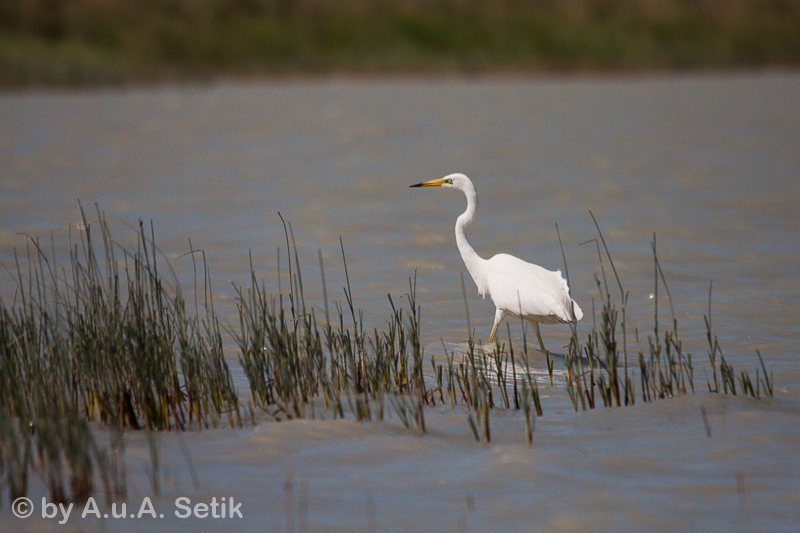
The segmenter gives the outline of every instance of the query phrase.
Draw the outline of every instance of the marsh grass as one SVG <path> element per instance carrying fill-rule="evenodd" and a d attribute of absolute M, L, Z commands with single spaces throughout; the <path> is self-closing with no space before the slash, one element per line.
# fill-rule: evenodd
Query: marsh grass
<path fill-rule="evenodd" d="M 321 251 L 317 253 L 323 302 L 306 302 L 305 276 L 292 227 L 283 220 L 285 247 L 277 253 L 278 293 L 270 292 L 250 261 L 250 286 L 234 286 L 239 324 L 222 326 L 216 316 L 209 272 L 203 252 L 192 247 L 180 260 L 192 260 L 195 300 L 187 305 L 174 273 L 155 244 L 155 228 L 139 223 L 135 247 L 125 248 L 113 239 L 104 215 L 97 207 L 92 222 L 81 206 L 82 223 L 69 232 L 69 264 L 59 265 L 52 239 L 49 252 L 39 240 L 29 239 L 24 255 L 16 255 L 15 270 L 8 269 L 16 283 L 13 300 L 0 305 L 0 493 L 8 490 L 10 500 L 28 493 L 32 475 L 44 483 L 52 501 L 85 501 L 100 485 L 109 500 L 126 492 L 123 431 L 146 429 L 151 453 L 150 478 L 154 494 L 160 491 L 160 464 L 156 432 L 205 428 L 222 424 L 235 428 L 248 421 L 333 417 L 383 421 L 394 414 L 402 425 L 423 436 L 427 431 L 425 411 L 438 405 L 462 410 L 475 441 L 492 442 L 492 409 L 521 411 L 526 443 L 532 445 L 537 418 L 545 415 L 528 349 L 526 324 L 522 321 L 522 346 L 515 349 L 507 322 L 508 342 L 488 347 L 477 344 L 472 327 L 463 274 L 461 278 L 468 338 L 465 349 L 444 350 L 444 362 L 429 358 L 431 373 L 425 376 L 415 272 L 402 298 L 387 294 L 387 317 L 382 328 L 366 329 L 363 312 L 356 307 L 343 241 L 339 241 L 345 283 L 341 300 L 331 299 Z M 600 302 L 592 301 L 592 327 L 581 344 L 578 326 L 573 321 L 565 359 L 566 389 L 575 411 L 636 404 L 635 367 L 628 358 L 638 357 L 640 396 L 643 403 L 694 392 L 694 362 L 683 347 L 671 297 L 653 239 L 655 309 L 653 331 L 645 337 L 629 324 L 628 297 L 594 215 L 599 274 L 594 275 Z M 760 354 L 754 380 L 745 370 L 737 374 L 723 353 L 712 327 L 709 289 L 709 311 L 705 319 L 711 371 L 707 389 L 716 393 L 773 396 L 773 379 Z M 223 330 L 235 340 L 240 365 L 249 385 L 249 407 L 242 406 L 223 353 Z M 670 306 L 670 320 L 665 328 L 658 313 L 662 290 Z M 103 426 L 111 433 L 108 446 L 101 446 L 94 437 Z M 550 388 L 554 386 L 554 358 L 545 353 Z"/>
<path fill-rule="evenodd" d="M 69 264 L 63 267 L 57 263 L 52 240 L 49 254 L 40 241 L 30 238 L 23 258 L 16 255 L 16 289 L 12 303 L 2 302 L 0 313 L 0 429 L 0 472 L 11 496 L 26 492 L 29 470 L 42 473 L 52 501 L 83 501 L 92 493 L 95 473 L 99 476 L 110 498 L 125 488 L 117 438 L 110 452 L 99 447 L 88 424 L 98 421 L 115 431 L 130 429 L 164 430 L 214 426 L 224 417 L 230 425 L 242 425 L 238 400 L 223 353 L 220 327 L 207 289 L 205 312 L 202 318 L 187 313 L 186 303 L 176 283 L 166 282 L 159 252 L 154 243 L 154 230 L 139 223 L 136 248 L 127 249 L 113 240 L 103 213 L 96 209 L 96 220 L 91 222 L 81 206 L 82 223 L 69 231 Z"/>
<path fill-rule="evenodd" d="M 399 306 L 391 295 L 387 295 L 390 312 L 385 330 L 365 331 L 363 313 L 355 308 L 343 243 L 340 239 L 346 284 L 343 288 L 344 302 L 334 301 L 335 313 L 331 317 L 324 263 L 319 253 L 320 278 L 323 286 L 324 321 L 318 320 L 316 308 L 306 305 L 301 265 L 291 226 L 282 219 L 286 240 L 288 293 L 270 296 L 252 268 L 250 288 L 235 287 L 240 329 L 233 334 L 239 350 L 239 360 L 248 380 L 253 404 L 276 420 L 314 416 L 309 410 L 316 399 L 321 399 L 324 412 L 331 411 L 334 417 L 344 417 L 344 405 L 359 420 L 383 419 L 387 398 L 403 424 L 425 433 L 423 406 L 435 403 L 434 391 L 428 391 L 423 374 L 424 355 L 419 336 L 420 310 L 416 302 L 415 279 L 410 279 L 404 307 Z"/>
<path fill-rule="evenodd" d="M 491 411 L 498 408 L 522 411 L 526 441 L 532 443 L 536 417 L 544 416 L 538 381 L 530 372 L 526 324 L 522 321 L 522 352 L 515 351 L 508 323 L 508 344 L 497 341 L 493 347 L 480 346 L 474 337 L 463 274 L 461 280 L 468 337 L 464 350 L 449 350 L 443 341 L 444 364 L 431 357 L 428 381 L 423 374 L 424 355 L 420 342 L 420 311 L 416 301 L 416 279 L 409 279 L 409 292 L 402 298 L 408 307 L 399 307 L 392 295 L 387 295 L 391 315 L 385 329 L 365 333 L 362 312 L 355 309 L 343 243 L 340 239 L 345 281 L 343 302 L 334 302 L 335 314 L 331 317 L 324 263 L 318 252 L 325 311 L 324 325 L 318 321 L 315 309 L 306 307 L 298 250 L 294 244 L 291 225 L 284 222 L 289 292 L 269 299 L 253 273 L 249 290 L 237 289 L 241 330 L 236 336 L 242 365 L 250 383 L 253 403 L 277 420 L 315 415 L 313 399 L 322 397 L 324 409 L 341 418 L 349 411 L 358 420 L 383 420 L 387 403 L 404 426 L 425 433 L 424 410 L 440 403 L 454 409 L 461 405 L 475 441 L 491 443 Z M 654 269 L 654 308 L 652 333 L 645 335 L 632 326 L 628 306 L 629 293 L 625 289 L 604 236 L 594 215 L 590 213 L 595 226 L 598 267 L 595 281 L 600 300 L 592 303 L 592 329 L 581 344 L 577 324 L 573 322 L 565 362 L 567 392 L 576 411 L 636 404 L 636 360 L 638 364 L 641 401 L 647 402 L 695 392 L 693 355 L 684 351 L 671 294 L 658 257 L 655 234 L 651 243 Z M 754 382 L 745 371 L 738 376 L 739 389 L 752 395 L 771 394 L 772 383 L 759 352 L 761 364 Z M 736 377 L 713 336 L 710 360 L 718 383 L 714 354 L 719 354 L 722 387 L 713 391 L 736 395 Z M 658 313 L 662 291 L 671 309 L 666 328 Z M 554 359 L 545 352 L 549 381 L 553 387 Z M 567 278 L 569 272 L 562 246 Z"/>
<path fill-rule="evenodd" d="M 599 314 L 593 298 L 592 305 L 592 328 L 583 344 L 578 341 L 577 329 L 574 323 L 566 357 L 567 389 L 575 411 L 593 409 L 597 404 L 596 392 L 605 407 L 618 407 L 622 405 L 634 405 L 636 401 L 635 383 L 629 359 L 635 356 L 638 362 L 641 401 L 647 402 L 695 392 L 694 378 L 695 366 L 692 354 L 684 350 L 671 293 L 659 259 L 655 233 L 651 244 L 654 271 L 652 296 L 654 303 L 652 332 L 646 334 L 646 344 L 643 349 L 642 331 L 631 326 L 628 308 L 629 293 L 625 290 L 597 220 L 590 211 L 598 237 L 586 243 L 594 243 L 597 249 L 599 273 L 595 273 L 594 278 L 600 298 Z M 704 318 L 712 378 L 707 378 L 709 392 L 737 395 L 737 381 L 741 392 L 756 398 L 773 395 L 772 372 L 768 373 L 761 354 L 757 352 L 760 364 L 753 380 L 746 370 L 736 374 L 733 367 L 726 359 L 712 330 L 710 287 L 708 300 L 709 312 Z M 665 294 L 670 312 L 667 327 L 660 321 L 659 308 L 661 290 Z M 610 267 L 616 291 L 610 290 L 606 264 Z M 631 333 L 636 347 L 629 346 L 628 339 Z"/>
<path fill-rule="evenodd" d="M 652 245 L 654 272 L 653 298 L 654 302 L 653 323 L 653 334 L 647 337 L 648 353 L 646 357 L 641 349 L 638 354 L 643 400 L 650 401 L 656 398 L 663 398 L 694 391 L 694 368 L 692 360 L 692 354 L 684 352 L 678 329 L 678 322 L 675 315 L 672 297 L 657 254 L 656 236 L 654 233 Z M 660 330 L 659 315 L 659 287 L 663 287 L 669 303 L 670 315 L 669 327 Z"/>
<path fill-rule="evenodd" d="M 713 378 L 713 382 L 707 378 L 707 387 L 710 392 L 719 393 L 721 381 L 723 393 L 737 395 L 737 377 L 733 365 L 728 362 L 720 346 L 717 335 L 713 332 L 711 314 L 711 299 L 713 287 L 713 282 L 709 284 L 708 312 L 704 317 L 708 347 L 708 356 Z M 748 372 L 742 370 L 738 376 L 741 393 L 759 399 L 762 395 L 762 387 L 764 396 L 773 397 L 773 374 L 771 369 L 768 373 L 760 351 L 756 351 L 761 366 L 755 370 L 755 388 Z"/>

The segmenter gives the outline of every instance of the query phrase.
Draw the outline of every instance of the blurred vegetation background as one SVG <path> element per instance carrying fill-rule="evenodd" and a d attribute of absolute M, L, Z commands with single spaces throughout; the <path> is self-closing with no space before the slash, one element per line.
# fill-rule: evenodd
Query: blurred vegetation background
<path fill-rule="evenodd" d="M 257 76 L 339 73 L 379 74 L 394 73 L 460 73 L 672 70 L 800 66 L 800 0 L 257 0 L 0 0 L 0 86 L 115 84 L 135 82 Z"/>

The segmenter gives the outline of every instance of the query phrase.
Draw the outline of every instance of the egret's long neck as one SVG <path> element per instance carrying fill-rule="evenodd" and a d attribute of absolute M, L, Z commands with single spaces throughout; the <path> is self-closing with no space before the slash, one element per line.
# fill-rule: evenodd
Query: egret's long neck
<path fill-rule="evenodd" d="M 468 242 L 465 233 L 465 227 L 475 219 L 478 205 L 477 194 L 473 187 L 464 190 L 467 200 L 467 208 L 458 218 L 455 225 L 455 230 L 456 242 L 462 258 L 466 266 L 482 295 L 486 293 L 486 289 L 484 271 L 483 267 L 485 260 L 479 256 Z"/>

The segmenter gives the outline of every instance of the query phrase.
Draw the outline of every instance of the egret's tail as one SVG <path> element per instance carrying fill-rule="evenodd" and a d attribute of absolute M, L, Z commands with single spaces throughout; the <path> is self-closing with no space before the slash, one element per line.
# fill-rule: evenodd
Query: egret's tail
<path fill-rule="evenodd" d="M 576 321 L 577 321 L 581 320 L 583 316 L 583 312 L 579 305 L 573 300 L 571 300 L 574 316 Z"/>

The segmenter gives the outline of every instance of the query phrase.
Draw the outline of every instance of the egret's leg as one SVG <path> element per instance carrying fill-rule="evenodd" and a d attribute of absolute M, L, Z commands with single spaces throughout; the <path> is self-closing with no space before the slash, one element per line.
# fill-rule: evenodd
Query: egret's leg
<path fill-rule="evenodd" d="M 496 311 L 494 322 L 490 335 L 488 343 L 490 344 L 493 342 L 497 329 L 499 325 L 507 313 L 498 308 Z"/>
<path fill-rule="evenodd" d="M 540 332 L 539 323 L 535 321 L 532 321 L 532 322 L 536 336 L 540 345 L 541 351 L 546 353 L 548 351 L 547 350 L 544 345 Z"/>

